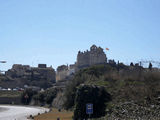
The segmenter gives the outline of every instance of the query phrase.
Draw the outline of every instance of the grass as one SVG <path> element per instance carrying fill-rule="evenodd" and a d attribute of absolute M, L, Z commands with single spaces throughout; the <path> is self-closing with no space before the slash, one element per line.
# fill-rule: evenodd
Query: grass
<path fill-rule="evenodd" d="M 72 120 L 73 112 L 69 111 L 62 110 L 60 113 L 57 109 L 53 109 L 51 112 L 42 114 L 34 117 L 34 120 L 57 120 L 58 116 L 60 119 L 61 120 Z"/>

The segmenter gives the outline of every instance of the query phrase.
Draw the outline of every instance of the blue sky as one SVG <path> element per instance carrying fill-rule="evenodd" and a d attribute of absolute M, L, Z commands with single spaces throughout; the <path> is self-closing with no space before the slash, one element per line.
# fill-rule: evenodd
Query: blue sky
<path fill-rule="evenodd" d="M 0 60 L 6 60 L 7 64 L 0 64 L 0 70 L 8 70 L 14 64 L 27 64 L 33 66 L 37 66 L 38 63 L 45 63 L 49 66 L 51 65 L 55 68 L 60 65 L 65 64 L 71 64 L 75 62 L 77 53 L 79 50 L 84 51 L 88 49 L 91 45 L 95 44 L 104 48 L 108 47 L 110 50 L 106 53 L 108 58 L 111 59 L 119 60 L 127 64 L 132 61 L 136 62 L 142 59 L 145 60 L 151 60 L 160 61 L 160 57 L 159 53 L 160 49 L 159 44 L 160 46 L 160 0 L 1 0 L 0 3 Z"/>

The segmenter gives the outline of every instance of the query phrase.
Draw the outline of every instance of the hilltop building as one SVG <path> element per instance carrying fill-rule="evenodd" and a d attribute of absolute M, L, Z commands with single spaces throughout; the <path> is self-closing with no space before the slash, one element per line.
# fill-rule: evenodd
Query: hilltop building
<path fill-rule="evenodd" d="M 88 51 L 80 52 L 79 50 L 77 57 L 77 61 L 76 65 L 78 69 L 84 68 L 87 67 L 98 64 L 102 64 L 107 63 L 107 59 L 106 55 L 101 47 L 97 47 L 96 45 L 92 45 L 90 48 L 90 51 L 86 50 Z"/>
<path fill-rule="evenodd" d="M 103 64 L 107 63 L 107 60 L 106 55 L 101 47 L 97 47 L 96 45 L 92 45 L 90 48 L 90 51 L 86 50 L 88 51 L 80 52 L 79 50 L 77 57 L 77 61 L 76 63 L 69 66 L 63 65 L 58 67 L 57 70 L 56 77 L 56 81 L 63 80 L 68 76 L 75 73 L 75 71 L 77 71 L 84 68 L 94 65 L 99 64 Z"/>
<path fill-rule="evenodd" d="M 66 79 L 66 77 L 71 75 L 75 73 L 75 65 L 73 64 L 69 65 L 68 67 L 68 65 L 64 65 L 58 66 L 56 74 L 56 81 L 62 80 Z"/>

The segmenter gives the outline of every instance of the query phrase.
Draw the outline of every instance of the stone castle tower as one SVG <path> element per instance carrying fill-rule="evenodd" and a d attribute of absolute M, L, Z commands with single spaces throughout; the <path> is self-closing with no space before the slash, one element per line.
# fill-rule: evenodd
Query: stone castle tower
<path fill-rule="evenodd" d="M 57 68 L 56 77 L 56 81 L 63 80 L 68 76 L 75 73 L 77 71 L 83 68 L 89 67 L 89 66 L 98 64 L 102 64 L 107 63 L 107 60 L 106 55 L 101 47 L 97 47 L 96 45 L 93 45 L 90 47 L 90 51 L 86 50 L 88 51 L 81 52 L 79 51 L 77 56 L 77 60 L 75 64 L 69 65 L 71 66 L 62 65 Z"/>
<path fill-rule="evenodd" d="M 76 64 L 77 68 L 81 69 L 82 68 L 97 64 L 102 64 L 107 63 L 107 60 L 106 55 L 101 47 L 97 47 L 96 45 L 92 45 L 90 48 L 90 51 L 86 50 L 88 51 L 80 52 L 79 50 L 77 57 L 77 62 Z"/>

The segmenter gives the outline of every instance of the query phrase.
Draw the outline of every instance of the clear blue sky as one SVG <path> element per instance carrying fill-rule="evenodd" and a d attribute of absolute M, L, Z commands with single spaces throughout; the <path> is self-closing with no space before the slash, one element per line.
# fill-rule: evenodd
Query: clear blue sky
<path fill-rule="evenodd" d="M 112 59 L 119 60 L 124 63 L 135 62 L 142 59 L 145 60 L 153 60 L 160 61 L 160 0 L 1 0 L 0 3 L 0 60 L 6 60 L 7 64 L 0 64 L 0 70 L 6 70 L 11 68 L 12 64 L 27 64 L 33 66 L 37 66 L 38 63 L 45 63 L 49 66 L 52 65 L 55 69 L 58 65 L 67 64 L 71 64 L 75 62 L 77 53 L 79 50 L 84 51 L 88 49 L 93 43 L 104 48 L 108 47 L 110 50 L 107 54 L 108 59 Z"/>

